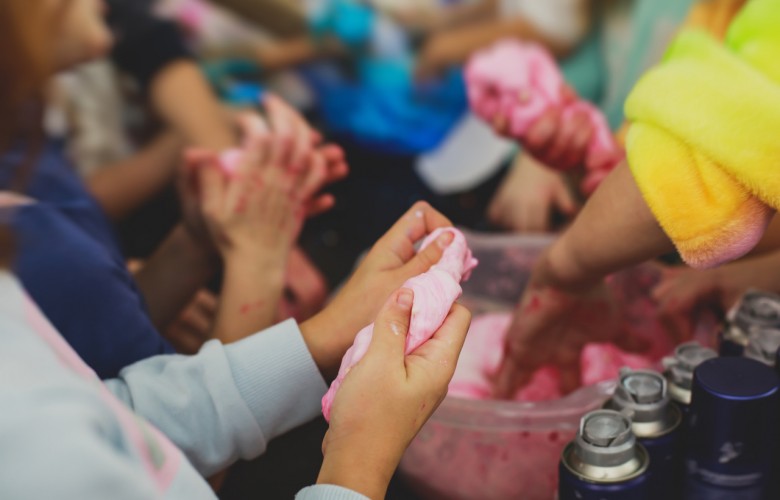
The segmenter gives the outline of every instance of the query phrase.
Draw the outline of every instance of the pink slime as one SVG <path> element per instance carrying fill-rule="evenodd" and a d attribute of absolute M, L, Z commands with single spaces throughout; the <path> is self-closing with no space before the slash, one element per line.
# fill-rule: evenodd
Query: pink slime
<path fill-rule="evenodd" d="M 451 232 L 455 239 L 445 250 L 439 262 L 430 268 L 427 272 L 407 280 L 403 286 L 414 291 L 414 301 L 409 329 L 406 340 L 406 354 L 410 353 L 431 338 L 444 322 L 453 304 L 460 296 L 462 292 L 460 282 L 467 279 L 477 263 L 467 245 L 466 240 L 461 232 L 453 228 L 443 228 L 435 231 L 426 238 L 422 245 L 421 249 L 431 244 L 444 232 Z M 322 400 L 323 415 L 329 422 L 331 408 L 338 389 L 349 372 L 367 353 L 372 338 L 374 324 L 372 323 L 358 333 L 352 346 L 344 356 L 338 375 Z"/>
<path fill-rule="evenodd" d="M 493 386 L 492 377 L 497 371 L 503 356 L 505 338 L 512 320 L 512 313 L 498 313 L 478 316 L 473 321 L 457 366 L 456 371 L 449 386 L 449 395 L 469 399 L 491 399 Z M 613 345 L 601 343 L 591 343 L 586 345 L 581 354 L 581 379 L 583 387 L 617 378 L 621 368 L 648 369 L 654 367 L 658 359 L 649 352 L 644 355 L 638 355 L 625 352 Z M 563 396 L 560 390 L 560 377 L 557 368 L 550 366 L 539 368 L 526 386 L 518 390 L 513 399 L 517 401 L 544 401 L 557 399 Z M 666 353 L 663 330 L 652 337 L 662 351 Z"/>
<path fill-rule="evenodd" d="M 531 127 L 549 108 L 563 104 L 564 80 L 555 61 L 545 49 L 535 44 L 506 39 L 476 54 L 467 64 L 465 74 L 471 108 L 481 118 L 492 125 L 498 117 L 504 117 L 508 122 L 509 133 L 514 137 L 523 138 Z M 590 194 L 622 158 L 621 148 L 617 144 L 603 115 L 591 104 L 581 99 L 567 105 L 563 110 L 563 120 L 570 119 L 576 113 L 584 113 L 589 119 L 594 131 L 588 148 L 586 165 L 587 171 L 581 187 L 584 194 Z M 610 159 L 605 165 L 604 157 Z"/>

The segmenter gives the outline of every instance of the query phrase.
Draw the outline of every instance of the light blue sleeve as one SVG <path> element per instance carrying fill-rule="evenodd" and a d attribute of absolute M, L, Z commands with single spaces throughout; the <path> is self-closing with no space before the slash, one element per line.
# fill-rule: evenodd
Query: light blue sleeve
<path fill-rule="evenodd" d="M 3 409 L 0 413 L 0 498 L 39 500 L 58 498 L 67 500 L 74 499 L 159 499 L 161 495 L 141 465 L 121 444 L 121 431 L 104 425 L 114 417 L 105 418 L 100 414 L 102 402 L 94 398 L 90 391 L 83 391 L 69 383 L 60 387 L 53 385 L 49 387 L 59 390 L 59 395 L 47 390 L 39 391 L 29 390 L 24 394 L 9 395 L 1 391 Z"/>
<path fill-rule="evenodd" d="M 331 485 L 318 485 L 308 487 L 300 491 L 294 500 L 371 500 L 365 496 L 348 489 L 339 486 Z"/>
<path fill-rule="evenodd" d="M 152 423 L 177 445 L 201 474 L 208 476 L 222 470 L 239 459 L 252 459 L 264 453 L 270 440 L 315 418 L 321 412 L 321 399 L 327 388 L 310 354 L 295 322 L 290 320 L 238 342 L 225 346 L 217 341 L 208 342 L 196 356 L 157 356 L 126 367 L 117 378 L 106 382 L 109 389 L 138 414 Z"/>

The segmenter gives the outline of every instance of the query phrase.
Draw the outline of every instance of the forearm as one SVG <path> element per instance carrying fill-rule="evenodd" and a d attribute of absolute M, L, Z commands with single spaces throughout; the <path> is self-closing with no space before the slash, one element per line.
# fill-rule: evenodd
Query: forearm
<path fill-rule="evenodd" d="M 714 274 L 720 290 L 727 294 L 731 292 L 742 293 L 751 287 L 780 294 L 780 250 L 731 263 L 724 266 L 707 271 Z"/>
<path fill-rule="evenodd" d="M 257 49 L 255 54 L 262 68 L 268 71 L 278 71 L 302 64 L 324 57 L 342 55 L 343 47 L 334 39 L 329 38 L 319 43 L 310 36 L 303 36 L 293 39 L 280 41 Z"/>
<path fill-rule="evenodd" d="M 226 343 L 238 340 L 270 326 L 276 321 L 284 289 L 284 271 L 286 266 L 275 259 L 271 259 L 253 249 L 247 249 L 247 251 L 234 253 L 225 257 L 225 269 L 219 307 L 214 329 L 214 337 Z"/>
<path fill-rule="evenodd" d="M 538 285 L 546 285 L 572 291 L 593 285 L 610 274 L 624 268 L 641 263 L 674 250 L 674 246 L 658 224 L 642 196 L 627 165 L 623 163 L 614 170 L 593 195 L 572 225 L 551 248 L 540 263 L 535 278 Z"/>
<path fill-rule="evenodd" d="M 127 215 L 166 186 L 173 180 L 183 145 L 183 141 L 175 132 L 169 131 L 160 135 L 147 147 L 132 157 L 120 163 L 101 168 L 87 180 L 88 188 L 111 219 L 119 219 Z"/>
<path fill-rule="evenodd" d="M 233 11 L 241 17 L 279 35 L 290 36 L 298 35 L 305 32 L 307 27 L 306 20 L 302 6 L 302 2 L 294 2 L 279 0 L 215 0 L 215 2 Z"/>
<path fill-rule="evenodd" d="M 136 280 L 148 306 L 150 315 L 156 327 L 161 330 L 167 327 L 190 301 L 194 295 L 212 276 L 216 267 L 216 260 L 213 253 L 203 248 L 194 240 L 183 226 L 178 226 L 136 275 Z"/>
<path fill-rule="evenodd" d="M 438 40 L 438 43 L 447 48 L 448 61 L 444 61 L 449 65 L 459 65 L 465 63 L 473 53 L 503 39 L 513 38 L 540 43 L 546 47 L 557 56 L 565 55 L 573 46 L 550 38 L 530 22 L 522 18 L 489 21 L 466 27 L 446 31 L 437 36 L 445 38 Z"/>
<path fill-rule="evenodd" d="M 476 22 L 487 21 L 496 19 L 499 13 L 499 0 L 483 0 L 473 3 L 457 4 L 443 10 L 438 17 L 440 20 L 435 29 L 451 29 Z"/>
<path fill-rule="evenodd" d="M 180 60 L 168 65 L 152 80 L 150 92 L 152 103 L 155 109 L 166 123 L 183 136 L 187 143 L 217 151 L 221 151 L 234 146 L 237 141 L 237 135 L 233 128 L 228 115 L 224 110 L 196 65 L 189 60 Z"/>

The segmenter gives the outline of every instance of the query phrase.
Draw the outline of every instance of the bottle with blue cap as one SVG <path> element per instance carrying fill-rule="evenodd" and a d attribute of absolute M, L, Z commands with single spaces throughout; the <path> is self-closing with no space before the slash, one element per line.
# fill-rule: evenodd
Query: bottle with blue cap
<path fill-rule="evenodd" d="M 771 368 L 755 360 L 743 357 L 722 357 L 705 361 L 696 368 L 694 374 L 691 405 L 688 423 L 685 490 L 685 500 L 767 500 L 773 496 L 771 474 L 778 433 L 778 377 Z"/>
<path fill-rule="evenodd" d="M 604 408 L 618 411 L 631 418 L 633 433 L 649 454 L 649 474 L 651 497 L 672 500 L 681 499 L 682 489 L 683 450 L 682 427 L 682 410 L 669 399 L 667 382 L 663 375 L 655 371 L 623 369 L 621 373 L 616 390 L 612 398 L 605 404 Z"/>
<path fill-rule="evenodd" d="M 619 412 L 611 410 L 598 410 L 585 415 L 580 422 L 580 428 L 576 439 L 564 449 L 559 468 L 559 500 L 651 500 L 647 471 L 649 462 L 647 451 L 634 437 L 630 418 Z"/>

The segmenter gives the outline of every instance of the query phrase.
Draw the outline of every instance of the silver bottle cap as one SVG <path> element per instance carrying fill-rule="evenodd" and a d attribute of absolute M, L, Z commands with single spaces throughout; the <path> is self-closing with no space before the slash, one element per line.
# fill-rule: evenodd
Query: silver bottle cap
<path fill-rule="evenodd" d="M 754 290 L 750 290 L 744 294 L 737 304 L 728 314 L 727 319 L 734 325 L 746 332 L 753 326 L 770 327 L 780 328 L 780 296 L 773 294 Z"/>
<path fill-rule="evenodd" d="M 776 328 L 758 328 L 754 327 L 749 331 L 748 338 L 748 344 L 744 352 L 745 357 L 751 358 L 761 362 L 769 366 L 775 366 L 777 353 L 780 348 L 780 329 Z"/>
<path fill-rule="evenodd" d="M 696 342 L 689 342 L 678 346 L 675 350 L 674 355 L 663 359 L 663 365 L 665 369 L 664 374 L 668 382 L 668 392 L 671 399 L 685 405 L 690 404 L 691 393 L 693 378 L 693 373 L 696 367 L 706 360 L 717 357 L 717 353 L 713 350 L 702 346 Z"/>
<path fill-rule="evenodd" d="M 677 428 L 682 419 L 682 415 L 677 407 L 672 404 L 668 393 L 667 382 L 663 375 L 657 372 L 648 370 L 637 370 L 623 369 L 614 396 L 605 404 L 605 408 L 619 411 L 632 419 L 632 430 L 637 438 L 654 438 L 667 434 Z"/>
<path fill-rule="evenodd" d="M 631 420 L 626 416 L 613 410 L 600 410 L 589 413 L 581 419 L 578 437 L 564 450 L 563 463 L 572 472 L 578 476 L 589 481 L 607 483 L 622 482 L 642 474 L 646 470 L 648 461 L 646 452 L 642 446 L 637 443 L 631 428 Z"/>

